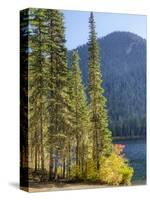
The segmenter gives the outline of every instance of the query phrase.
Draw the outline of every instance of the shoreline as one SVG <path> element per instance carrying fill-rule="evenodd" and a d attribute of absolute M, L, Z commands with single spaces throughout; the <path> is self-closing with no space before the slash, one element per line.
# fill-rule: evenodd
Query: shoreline
<path fill-rule="evenodd" d="M 112 141 L 113 141 L 117 140 L 115 141 L 120 140 L 132 140 L 137 139 L 146 140 L 146 137 L 134 136 L 123 136 L 125 137 L 119 136 L 114 136 L 116 137 L 112 137 Z"/>

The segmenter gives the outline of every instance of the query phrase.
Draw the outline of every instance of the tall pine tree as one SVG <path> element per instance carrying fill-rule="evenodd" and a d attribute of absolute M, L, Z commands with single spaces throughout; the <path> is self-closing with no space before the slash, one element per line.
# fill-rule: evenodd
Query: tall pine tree
<path fill-rule="evenodd" d="M 93 159 L 96 164 L 98 170 L 99 168 L 99 160 L 100 156 L 102 153 L 107 154 L 111 151 L 111 133 L 108 127 L 108 119 L 106 107 L 106 99 L 103 94 L 104 93 L 104 89 L 102 87 L 102 76 L 100 68 L 100 62 L 99 47 L 97 42 L 97 38 L 95 28 L 95 23 L 93 13 L 90 14 L 89 23 L 90 32 L 89 35 L 89 41 L 88 46 L 89 60 L 88 64 L 89 68 L 89 82 L 88 86 L 89 98 L 90 124 L 91 122 L 90 130 L 93 142 Z"/>
<path fill-rule="evenodd" d="M 56 10 L 48 10 L 47 20 L 49 41 L 48 48 L 48 61 L 50 73 L 49 81 L 49 85 L 48 108 L 50 117 L 49 126 L 49 133 L 50 155 L 50 161 L 49 178 L 55 177 L 57 180 L 57 174 L 58 164 L 60 160 L 60 155 L 62 155 L 66 148 L 66 139 L 68 130 L 70 125 L 68 103 L 69 105 L 68 84 L 67 86 L 68 80 L 67 57 L 67 51 L 65 47 L 65 39 L 64 28 L 63 15 L 60 11 Z"/>
<path fill-rule="evenodd" d="M 75 153 L 77 172 L 82 172 L 82 175 L 85 171 L 85 160 L 87 152 L 88 129 L 88 125 L 89 121 L 88 116 L 87 104 L 85 91 L 82 82 L 82 78 L 80 69 L 79 64 L 79 57 L 78 53 L 74 51 L 72 57 L 72 69 L 71 67 L 72 73 L 72 95 L 73 115 L 73 120 L 74 118 L 73 125 L 73 132 L 75 140 L 75 149 L 76 149 Z"/>

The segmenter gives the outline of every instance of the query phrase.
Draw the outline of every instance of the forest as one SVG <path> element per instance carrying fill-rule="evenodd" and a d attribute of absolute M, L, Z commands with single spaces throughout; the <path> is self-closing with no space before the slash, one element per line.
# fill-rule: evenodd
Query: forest
<path fill-rule="evenodd" d="M 130 185 L 132 178 L 134 172 L 123 153 L 124 145 L 118 144 L 114 145 L 112 142 L 112 133 L 109 127 L 109 112 L 107 109 L 107 100 L 105 96 L 105 91 L 103 87 L 103 78 L 101 70 L 100 47 L 97 40 L 96 25 L 92 11 L 89 17 L 89 29 L 88 52 L 87 64 L 88 68 L 88 79 L 85 86 L 83 79 L 84 74 L 81 73 L 80 64 L 81 59 L 77 50 L 73 51 L 70 58 L 70 64 L 67 63 L 68 51 L 65 45 L 66 41 L 65 34 L 65 25 L 63 13 L 57 10 L 39 9 L 32 8 L 21 11 L 20 19 L 20 63 L 21 67 L 20 72 L 20 85 L 21 83 L 20 93 L 21 97 L 20 102 L 21 115 L 20 116 L 21 125 L 20 148 L 20 163 L 21 185 L 29 187 L 31 182 L 69 182 L 73 183 L 78 182 L 94 183 L 112 185 Z"/>

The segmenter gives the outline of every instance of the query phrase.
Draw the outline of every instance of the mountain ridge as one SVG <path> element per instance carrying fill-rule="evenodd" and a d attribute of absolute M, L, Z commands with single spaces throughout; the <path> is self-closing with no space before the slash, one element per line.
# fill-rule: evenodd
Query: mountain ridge
<path fill-rule="evenodd" d="M 105 35 L 101 37 L 98 37 L 97 41 L 98 40 L 102 40 L 111 35 L 119 33 L 127 34 L 131 34 L 132 36 L 137 37 L 144 41 L 144 42 L 148 41 L 146 39 L 139 35 L 135 33 L 128 31 L 121 31 L 115 30 L 117 31 L 114 31 Z M 72 51 L 78 49 L 79 48 L 87 45 L 87 43 L 82 43 L 84 44 L 79 45 L 76 47 L 68 50 L 68 51 Z"/>
<path fill-rule="evenodd" d="M 115 31 L 97 40 L 100 47 L 101 68 L 103 79 L 103 86 L 105 90 L 104 94 L 107 99 L 107 105 L 108 111 L 110 118 L 110 127 L 113 133 L 113 136 L 144 136 L 146 133 L 146 40 L 136 34 L 130 32 L 120 31 Z M 84 85 L 87 86 L 88 78 L 88 48 L 87 43 L 79 46 L 75 49 L 78 51 L 80 58 L 80 67 L 82 72 L 83 82 Z M 71 57 L 72 51 L 68 51 L 68 62 L 70 67 L 71 61 Z"/>

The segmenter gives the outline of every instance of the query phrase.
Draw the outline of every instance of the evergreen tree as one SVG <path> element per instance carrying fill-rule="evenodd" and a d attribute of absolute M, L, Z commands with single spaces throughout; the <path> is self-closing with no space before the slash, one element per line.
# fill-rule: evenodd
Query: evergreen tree
<path fill-rule="evenodd" d="M 93 13 L 90 14 L 89 22 L 89 26 L 90 30 L 88 47 L 89 57 L 89 64 L 88 62 L 89 70 L 89 83 L 88 87 L 89 97 L 89 104 L 90 118 L 91 128 L 90 132 L 93 139 L 93 159 L 96 163 L 97 169 L 99 169 L 99 160 L 100 156 L 102 153 L 107 154 L 110 152 L 111 148 L 111 133 L 108 127 L 108 119 L 106 107 L 106 100 L 103 94 L 104 90 L 101 85 L 102 83 L 102 75 L 100 70 L 99 49 L 97 42 L 97 38 L 95 28 L 95 23 Z"/>
<path fill-rule="evenodd" d="M 29 50 L 29 64 L 30 68 L 29 79 L 29 91 L 30 113 L 30 122 L 31 154 L 34 148 L 35 171 L 39 168 L 44 169 L 44 145 L 48 150 L 50 155 L 49 160 L 49 179 L 56 178 L 57 180 L 57 172 L 58 164 L 61 160 L 60 158 L 65 152 L 67 147 L 66 140 L 68 132 L 70 126 L 69 104 L 68 83 L 68 73 L 65 43 L 64 27 L 63 16 L 61 12 L 57 10 L 34 9 L 30 9 L 29 20 Z M 45 145 L 45 140 L 47 140 L 47 145 Z"/>
<path fill-rule="evenodd" d="M 47 38 L 46 25 L 45 26 L 46 16 L 46 10 L 40 9 L 29 9 L 29 28 L 28 26 L 29 34 L 28 32 L 29 38 L 29 47 L 28 51 L 29 55 L 29 77 L 28 75 L 29 81 L 29 105 L 30 113 L 29 117 L 30 117 L 29 131 L 31 139 L 31 150 L 30 148 L 31 154 L 33 150 L 32 147 L 34 147 L 34 151 L 35 153 L 34 157 L 35 163 L 35 170 L 40 169 L 44 170 L 44 155 L 45 149 L 44 151 L 45 137 L 46 133 L 44 128 L 47 115 L 46 114 L 46 109 L 47 111 L 46 104 L 47 106 L 46 97 L 46 90 L 47 85 L 45 84 L 47 80 L 46 81 L 48 71 L 46 67 L 45 53 L 46 51 L 45 47 L 45 43 Z"/>
<path fill-rule="evenodd" d="M 48 107 L 50 117 L 49 128 L 50 155 L 50 164 L 49 177 L 51 180 L 53 173 L 57 180 L 57 171 L 59 159 L 58 158 L 62 154 L 66 147 L 65 142 L 67 134 L 67 131 L 70 125 L 69 116 L 69 105 L 68 84 L 67 86 L 68 80 L 67 57 L 66 53 L 67 53 L 65 46 L 65 39 L 64 28 L 63 15 L 60 11 L 56 10 L 48 10 L 48 22 L 47 20 L 48 27 L 48 33 L 49 37 L 48 46 L 48 60 L 50 72 L 49 83 L 49 92 L 48 103 L 49 109 Z M 54 158 L 55 155 L 55 160 Z"/>
<path fill-rule="evenodd" d="M 88 123 L 89 123 L 88 119 L 88 115 L 87 106 L 86 97 L 83 85 L 82 84 L 82 78 L 80 69 L 79 64 L 79 57 L 78 53 L 74 51 L 72 57 L 72 68 L 71 66 L 72 74 L 72 96 L 73 116 L 73 132 L 75 139 L 75 146 L 76 152 L 75 150 L 76 165 L 77 169 L 83 173 L 84 173 L 85 169 L 85 160 L 87 152 L 88 132 Z"/>

